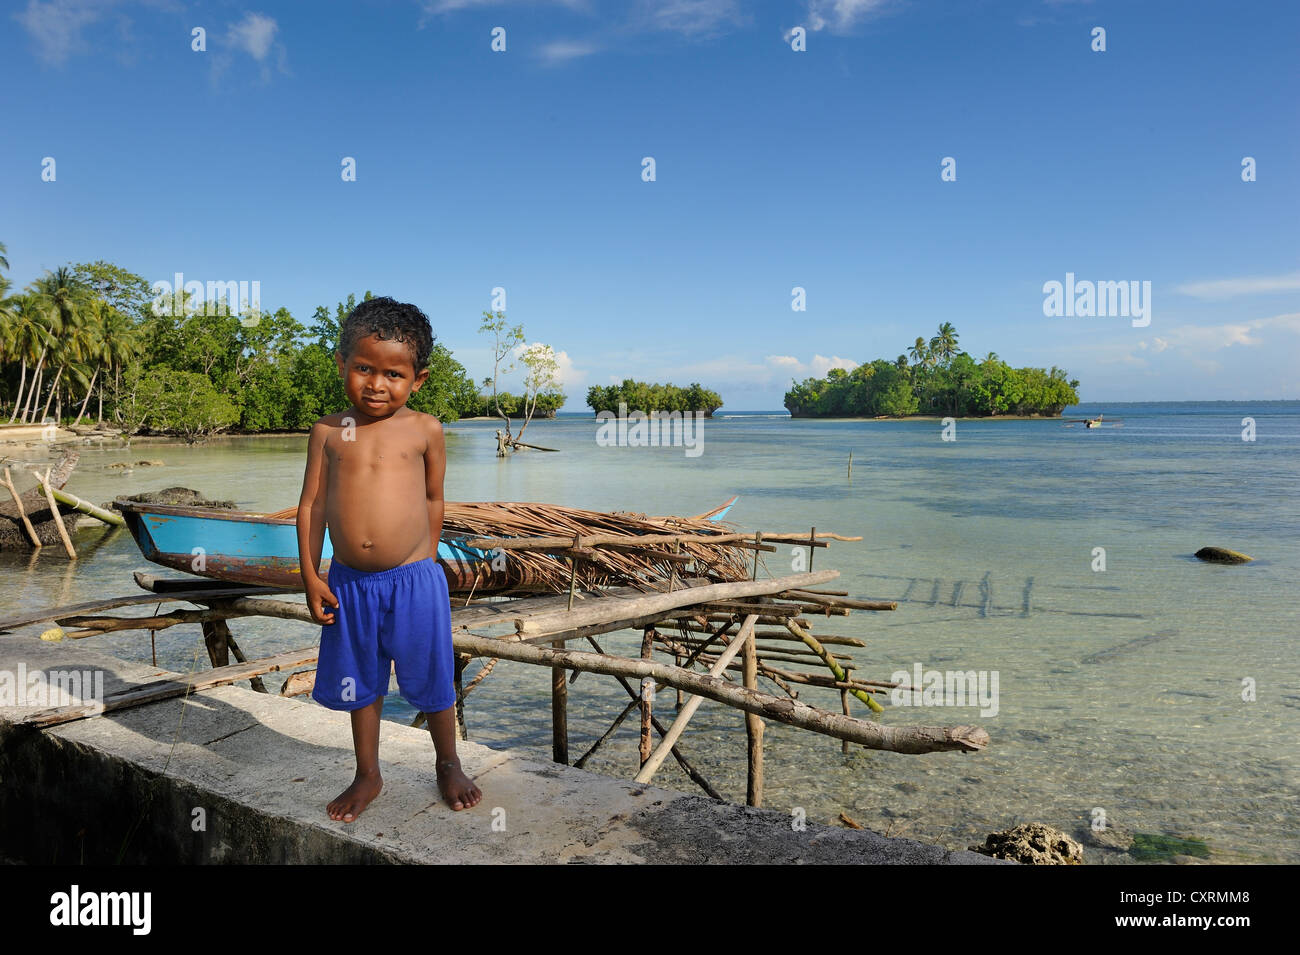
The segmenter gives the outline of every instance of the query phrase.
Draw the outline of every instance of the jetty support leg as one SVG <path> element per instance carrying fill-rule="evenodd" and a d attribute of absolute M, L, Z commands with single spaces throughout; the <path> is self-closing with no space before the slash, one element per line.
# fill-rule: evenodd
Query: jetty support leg
<path fill-rule="evenodd" d="M 746 712 L 745 719 L 747 742 L 747 805 L 761 808 L 763 800 L 764 766 L 763 738 L 765 726 L 761 718 L 755 714 Z M 751 625 L 744 645 L 743 676 L 743 685 L 747 690 L 757 691 L 758 659 L 753 628 Z"/>
<path fill-rule="evenodd" d="M 564 667 L 551 667 L 553 741 L 553 760 L 558 763 L 568 764 L 567 699 L 567 686 Z M 555 650 L 565 650 L 565 643 L 562 639 L 551 643 Z"/>

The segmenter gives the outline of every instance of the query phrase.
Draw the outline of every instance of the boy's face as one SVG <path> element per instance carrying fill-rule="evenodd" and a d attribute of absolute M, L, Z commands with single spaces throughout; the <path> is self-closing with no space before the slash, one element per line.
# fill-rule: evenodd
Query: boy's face
<path fill-rule="evenodd" d="M 336 361 L 340 375 L 343 379 L 346 395 L 356 408 L 372 419 L 386 418 L 404 406 L 410 394 L 419 390 L 429 374 L 428 368 L 415 372 L 410 348 L 407 343 L 381 339 L 372 334 L 359 340 L 354 351 L 345 361 L 341 353 L 336 352 Z"/>

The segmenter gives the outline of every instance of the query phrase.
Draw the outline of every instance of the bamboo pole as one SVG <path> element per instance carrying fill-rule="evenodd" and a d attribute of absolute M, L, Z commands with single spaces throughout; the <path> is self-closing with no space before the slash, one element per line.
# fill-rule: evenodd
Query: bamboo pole
<path fill-rule="evenodd" d="M 97 519 L 109 525 L 125 527 L 126 523 L 122 516 L 106 510 L 82 499 L 63 490 L 54 489 L 52 493 L 56 500 Z"/>
<path fill-rule="evenodd" d="M 43 480 L 38 473 L 36 478 L 43 488 L 59 533 L 68 556 L 70 560 L 76 560 L 77 556 L 67 532 L 57 505 L 53 497 L 49 481 L 50 474 L 52 469 L 48 467 Z"/>
<path fill-rule="evenodd" d="M 686 726 L 704 699 L 702 695 L 695 695 L 688 700 L 678 714 L 658 747 L 642 765 L 634 781 L 641 783 L 648 783 L 664 760 L 668 751 L 684 731 Z M 709 677 L 716 679 L 740 650 L 745 641 L 750 638 L 757 619 L 757 615 L 748 615 L 737 635 L 728 645 L 709 672 Z"/>
<path fill-rule="evenodd" d="M 616 545 L 638 546 L 675 543 L 716 545 L 725 544 L 742 549 L 754 549 L 754 534 L 746 532 L 713 534 L 687 533 L 652 534 L 631 534 L 623 533 L 587 534 L 579 536 L 581 547 Z M 573 547 L 573 539 L 567 536 L 550 535 L 523 537 L 475 537 L 456 542 L 459 546 L 481 550 L 502 549 L 526 550 L 567 549 Z M 775 552 L 771 542 L 790 543 L 807 543 L 808 537 L 801 532 L 777 533 L 760 533 L 762 541 L 768 542 L 759 548 L 765 552 Z M 818 541 L 831 540 L 845 542 L 857 542 L 863 540 L 862 536 L 847 536 L 829 532 L 824 532 L 816 536 Z"/>
<path fill-rule="evenodd" d="M 763 800 L 763 748 L 764 724 L 761 718 L 755 714 L 746 712 L 744 717 L 747 737 L 747 805 L 761 808 Z M 750 691 L 757 691 L 758 661 L 753 622 L 757 618 L 751 617 L 744 646 L 744 669 L 743 686 Z"/>
<path fill-rule="evenodd" d="M 839 664 L 810 633 L 804 631 L 792 622 L 788 622 L 787 626 L 790 631 L 802 639 L 805 644 L 821 656 L 823 661 L 838 680 L 846 680 L 847 676 L 844 670 Z M 872 696 L 861 690 L 849 690 L 876 713 L 883 712 L 883 708 Z"/>
<path fill-rule="evenodd" d="M 19 494 L 13 484 L 8 466 L 4 470 L 4 482 L 11 494 L 15 503 L 18 514 L 34 546 L 38 550 L 43 546 L 31 522 L 27 516 Z"/>

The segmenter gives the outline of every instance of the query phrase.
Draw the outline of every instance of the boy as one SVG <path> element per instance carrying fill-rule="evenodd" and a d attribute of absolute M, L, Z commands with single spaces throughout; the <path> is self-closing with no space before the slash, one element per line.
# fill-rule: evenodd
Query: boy
<path fill-rule="evenodd" d="M 382 297 L 363 301 L 343 321 L 336 361 L 351 408 L 323 417 L 312 426 L 297 522 L 301 572 L 312 619 L 323 625 L 313 698 L 327 708 L 350 711 L 357 769 L 353 783 L 326 807 L 331 819 L 352 822 L 383 788 L 378 759 L 379 722 L 393 661 L 402 697 L 426 715 L 436 751 L 438 787 L 452 810 L 469 809 L 481 800 L 481 790 L 464 774 L 455 750 L 455 699 L 449 597 L 445 577 L 436 559 L 444 512 L 445 446 L 439 419 L 407 409 L 406 400 L 426 381 L 433 337 L 427 317 L 417 307 Z M 327 584 L 318 571 L 326 526 L 334 549 Z"/>

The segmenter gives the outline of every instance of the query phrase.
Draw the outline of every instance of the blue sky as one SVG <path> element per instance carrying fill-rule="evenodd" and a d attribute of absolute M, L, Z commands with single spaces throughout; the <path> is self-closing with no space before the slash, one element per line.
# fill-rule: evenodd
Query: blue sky
<path fill-rule="evenodd" d="M 364 289 L 416 302 L 477 380 L 491 369 L 478 321 L 496 286 L 506 288 L 508 318 L 561 353 L 569 411 L 582 411 L 587 386 L 632 377 L 716 388 L 731 410 L 778 408 L 791 379 L 898 353 L 950 320 L 973 355 L 1070 370 L 1087 401 L 1300 398 L 1300 57 L 1300 5 L 1269 2 L 826 0 L 778 3 L 707 0 L 516 2 L 373 0 L 352 3 L 180 2 L 169 0 L 24 0 L 6 5 L 0 37 L 0 232 L 18 285 L 64 263 L 104 258 L 154 280 L 259 280 L 262 308 L 288 307 L 298 318 Z M 1045 317 L 1043 283 L 1075 280 L 1151 282 L 1150 325 L 1138 328 L 1126 316 Z M 356 182 L 342 181 L 342 157 L 356 158 Z M 192 51 L 192 28 L 206 29 L 206 52 Z M 56 159 L 56 181 L 41 181 L 43 158 Z M 806 312 L 791 310 L 794 287 L 806 289 Z M 956 160 L 956 181 L 941 181 L 943 158 Z M 642 158 L 654 157 L 656 181 L 642 181 Z M 506 51 L 491 50 L 493 28 L 505 28 Z M 1242 181 L 1242 158 L 1255 159 L 1256 181 Z M 793 27 L 805 29 L 806 51 L 793 51 Z M 1094 27 L 1104 28 L 1106 51 L 1094 51 Z"/>

